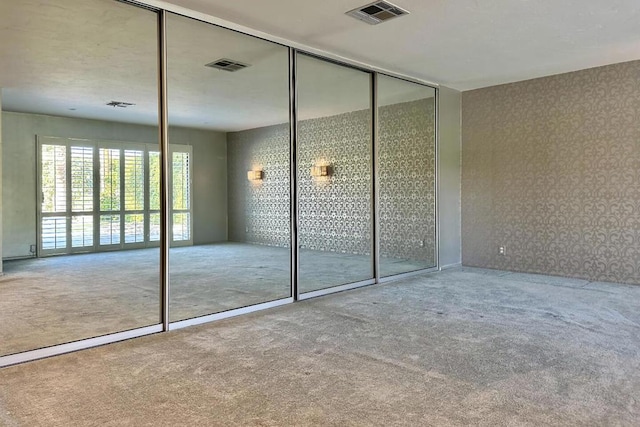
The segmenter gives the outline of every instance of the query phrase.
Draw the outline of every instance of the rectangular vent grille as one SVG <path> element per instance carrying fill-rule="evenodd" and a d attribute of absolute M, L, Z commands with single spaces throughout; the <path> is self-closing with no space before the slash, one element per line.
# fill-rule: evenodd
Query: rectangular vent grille
<path fill-rule="evenodd" d="M 249 66 L 249 64 L 242 63 L 238 61 L 232 60 L 225 58 L 220 59 L 207 64 L 204 66 L 208 67 L 226 71 L 233 72 L 243 69 Z"/>
<path fill-rule="evenodd" d="M 126 108 L 130 106 L 134 106 L 136 104 L 127 102 L 119 101 L 111 101 L 105 105 L 109 106 L 122 108 Z"/>
<path fill-rule="evenodd" d="M 347 15 L 372 25 L 376 25 L 391 19 L 408 14 L 409 12 L 397 6 L 385 1 L 378 1 L 346 12 Z"/>

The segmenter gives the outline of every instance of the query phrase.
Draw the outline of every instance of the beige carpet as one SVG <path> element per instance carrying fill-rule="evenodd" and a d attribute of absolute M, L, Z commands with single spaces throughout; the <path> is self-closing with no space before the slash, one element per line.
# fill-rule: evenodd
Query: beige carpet
<path fill-rule="evenodd" d="M 640 287 L 462 268 L 334 295 L 215 323 L 134 340 L 0 370 L 0 424 L 10 426 L 388 426 L 469 425 L 496 426 L 554 425 L 559 426 L 637 426 L 640 419 Z"/>
<path fill-rule="evenodd" d="M 0 277 L 0 356 L 151 325 L 159 323 L 159 249 L 148 249 L 88 254 L 4 262 L 4 276 Z M 288 249 L 238 243 L 226 243 L 170 249 L 170 317 L 173 322 L 283 298 L 290 297 L 290 255 Z M 301 254 L 301 288 L 303 292 L 372 278 L 371 257 L 304 250 Z M 419 269 L 420 265 L 404 260 L 388 260 L 389 270 L 399 272 Z"/>

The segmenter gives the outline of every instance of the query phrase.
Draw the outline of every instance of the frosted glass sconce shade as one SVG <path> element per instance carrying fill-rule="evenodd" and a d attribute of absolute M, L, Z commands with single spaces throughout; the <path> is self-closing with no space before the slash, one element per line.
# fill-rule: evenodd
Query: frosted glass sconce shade
<path fill-rule="evenodd" d="M 261 170 L 249 170 L 247 174 L 248 180 L 253 181 L 258 180 L 262 180 L 263 178 L 263 171 Z"/>
<path fill-rule="evenodd" d="M 330 166 L 324 165 L 316 165 L 311 168 L 311 175 L 314 177 L 319 177 L 330 176 L 331 174 L 331 170 Z"/>

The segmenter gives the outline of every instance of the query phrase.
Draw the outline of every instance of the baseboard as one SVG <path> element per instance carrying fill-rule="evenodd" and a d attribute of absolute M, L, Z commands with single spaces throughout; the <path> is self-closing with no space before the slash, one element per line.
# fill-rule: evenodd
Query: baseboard
<path fill-rule="evenodd" d="M 19 260 L 32 259 L 38 257 L 35 255 L 22 255 L 24 256 L 20 256 L 8 257 L 2 258 L 2 261 L 10 261 Z"/>
<path fill-rule="evenodd" d="M 440 268 L 441 272 L 442 270 L 446 270 L 463 267 L 461 262 L 458 263 L 450 264 L 442 266 Z"/>

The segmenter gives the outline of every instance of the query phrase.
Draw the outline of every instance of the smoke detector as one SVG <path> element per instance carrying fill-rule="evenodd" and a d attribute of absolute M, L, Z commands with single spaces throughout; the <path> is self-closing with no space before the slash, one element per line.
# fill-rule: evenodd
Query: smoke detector
<path fill-rule="evenodd" d="M 346 12 L 347 15 L 372 25 L 376 25 L 394 18 L 408 14 L 409 12 L 397 6 L 385 1 L 378 1 Z"/>
<path fill-rule="evenodd" d="M 108 106 L 124 108 L 135 105 L 134 103 L 130 103 L 121 101 L 112 101 L 106 104 Z"/>
<path fill-rule="evenodd" d="M 251 65 L 237 61 L 225 58 L 220 59 L 207 64 L 204 66 L 208 67 L 226 71 L 233 72 L 246 68 Z"/>

